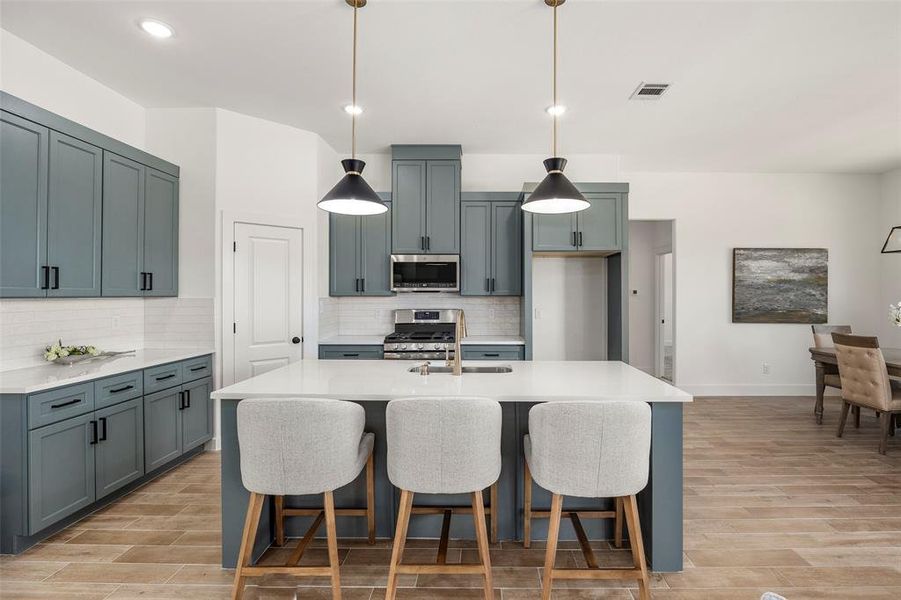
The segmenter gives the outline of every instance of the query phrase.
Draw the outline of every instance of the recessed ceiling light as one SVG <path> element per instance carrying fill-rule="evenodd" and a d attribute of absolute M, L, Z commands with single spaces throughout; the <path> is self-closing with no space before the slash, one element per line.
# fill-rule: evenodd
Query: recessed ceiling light
<path fill-rule="evenodd" d="M 156 38 L 162 39 L 171 38 L 174 34 L 173 29 L 168 25 L 160 21 L 152 19 L 142 19 L 139 23 L 139 25 L 143 31 Z"/>
<path fill-rule="evenodd" d="M 347 114 L 352 115 L 359 115 L 363 112 L 363 108 L 361 106 L 350 104 L 344 106 L 344 110 Z"/>
<path fill-rule="evenodd" d="M 564 114 L 566 111 L 566 107 L 563 105 L 551 105 L 546 108 L 547 113 L 552 116 L 558 116 Z"/>

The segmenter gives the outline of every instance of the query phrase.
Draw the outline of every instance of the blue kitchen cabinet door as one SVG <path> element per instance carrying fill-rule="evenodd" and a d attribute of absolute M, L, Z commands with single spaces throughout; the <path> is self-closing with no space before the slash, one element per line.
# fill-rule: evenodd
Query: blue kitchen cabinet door
<path fill-rule="evenodd" d="M 522 294 L 522 217 L 521 204 L 517 202 L 497 202 L 491 204 L 491 295 L 500 295 L 517 296 Z"/>
<path fill-rule="evenodd" d="M 97 147 L 51 130 L 50 135 L 48 201 L 48 248 L 47 261 L 50 267 L 50 285 L 46 295 L 53 297 L 91 297 L 101 295 L 102 194 L 103 152 Z"/>
<path fill-rule="evenodd" d="M 183 386 L 185 407 L 182 411 L 182 445 L 184 453 L 212 439 L 213 433 L 213 419 L 212 402 L 210 398 L 211 388 L 211 378 L 208 377 Z"/>
<path fill-rule="evenodd" d="M 360 290 L 362 296 L 392 296 L 390 281 L 390 269 L 392 204 L 385 202 L 389 209 L 386 213 L 358 217 L 360 235 L 359 258 L 361 285 Z"/>
<path fill-rule="evenodd" d="M 532 219 L 533 225 L 533 252 L 565 252 L 577 250 L 577 219 L 575 213 L 565 214 L 535 214 Z"/>
<path fill-rule="evenodd" d="M 329 243 L 330 249 L 329 288 L 330 296 L 355 296 L 360 294 L 360 248 L 361 242 L 359 228 L 360 216 L 331 213 L 329 217 Z"/>
<path fill-rule="evenodd" d="M 94 418 L 98 424 L 98 439 L 95 448 L 96 497 L 100 499 L 143 476 L 145 472 L 144 453 L 143 398 L 136 398 L 95 411 Z"/>
<path fill-rule="evenodd" d="M 394 214 L 392 220 L 392 246 L 394 254 L 418 254 L 426 252 L 425 242 L 426 228 L 426 198 L 427 194 L 426 181 L 426 160 L 397 160 L 392 162 L 392 200 Z"/>
<path fill-rule="evenodd" d="M 458 254 L 460 250 L 460 212 L 461 198 L 460 193 L 461 163 L 457 160 L 429 160 L 426 164 L 427 169 L 426 218 L 425 232 L 426 242 L 425 252 L 431 254 Z"/>
<path fill-rule="evenodd" d="M 49 151 L 49 129 L 2 110 L 0 114 L 0 297 L 45 297 L 49 270 L 45 269 L 47 263 L 47 194 Z"/>
<path fill-rule="evenodd" d="M 147 168 L 143 165 L 105 150 L 104 155 L 102 274 L 102 295 L 115 297 L 142 296 L 142 273 L 144 269 L 144 201 L 146 172 Z"/>
<path fill-rule="evenodd" d="M 461 250 L 460 254 L 461 286 L 460 291 L 461 295 L 474 296 L 480 296 L 491 295 L 491 252 L 492 238 L 491 215 L 492 210 L 490 202 L 463 202 L 461 210 Z"/>
<path fill-rule="evenodd" d="M 608 194 L 586 194 L 586 198 L 590 201 L 591 207 L 576 214 L 579 236 L 579 251 L 611 251 L 620 250 L 622 246 L 622 205 L 621 194 L 610 193 Z"/>
<path fill-rule="evenodd" d="M 178 224 L 179 202 L 179 183 L 178 178 L 148 167 L 145 178 L 144 219 L 144 272 L 148 273 L 145 296 L 178 296 Z"/>
<path fill-rule="evenodd" d="M 183 451 L 182 418 L 183 406 L 181 392 L 182 387 L 178 387 L 148 395 L 143 398 L 144 406 L 145 473 L 149 473 L 181 455 Z"/>

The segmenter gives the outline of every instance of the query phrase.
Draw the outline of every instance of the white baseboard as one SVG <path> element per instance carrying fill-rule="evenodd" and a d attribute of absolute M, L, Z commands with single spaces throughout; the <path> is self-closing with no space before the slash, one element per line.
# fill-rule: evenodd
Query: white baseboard
<path fill-rule="evenodd" d="M 677 387 L 695 396 L 815 396 L 815 384 L 689 384 L 678 383 Z M 837 390 L 826 388 L 826 396 L 839 395 Z"/>

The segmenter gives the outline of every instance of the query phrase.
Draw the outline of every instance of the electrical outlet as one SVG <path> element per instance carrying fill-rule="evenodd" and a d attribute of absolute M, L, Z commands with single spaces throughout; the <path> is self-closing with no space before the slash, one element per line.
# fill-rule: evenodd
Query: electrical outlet
<path fill-rule="evenodd" d="M 117 330 L 120 328 L 121 324 L 121 320 L 120 316 L 116 315 L 112 317 L 111 324 L 113 330 Z"/>
<path fill-rule="evenodd" d="M 535 307 L 534 312 L 534 319 L 539 321 L 542 317 L 542 313 L 541 309 Z"/>
<path fill-rule="evenodd" d="M 765 376 L 770 374 L 770 364 L 765 362 L 762 365 L 762 372 Z"/>

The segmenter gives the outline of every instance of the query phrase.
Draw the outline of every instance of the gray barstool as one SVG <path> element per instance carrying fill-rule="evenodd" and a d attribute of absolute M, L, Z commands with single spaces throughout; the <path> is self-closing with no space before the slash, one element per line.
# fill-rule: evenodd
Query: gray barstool
<path fill-rule="evenodd" d="M 395 599 L 398 574 L 438 573 L 483 575 L 485 599 L 493 599 L 491 570 L 482 490 L 497 482 L 501 468 L 501 408 L 498 402 L 483 398 L 409 398 L 389 402 L 386 412 L 387 438 L 387 468 L 390 482 L 402 490 L 385 600 Z M 401 564 L 411 512 L 414 493 L 437 494 L 470 494 L 480 560 L 480 564 L 445 565 L 449 530 L 449 519 L 442 528 L 437 564 Z"/>
<path fill-rule="evenodd" d="M 543 579 L 542 599 L 550 599 L 553 579 L 638 579 L 640 600 L 649 600 L 649 582 L 635 496 L 648 483 L 651 424 L 651 409 L 645 402 L 606 402 L 561 402 L 538 404 L 531 409 L 529 415 L 529 434 L 524 437 L 526 469 L 536 483 L 553 494 L 550 513 Z M 577 518 L 572 519 L 589 569 L 555 569 L 556 550 L 562 512 L 563 496 L 621 499 L 629 534 L 634 569 L 599 569 L 588 539 Z"/>
<path fill-rule="evenodd" d="M 363 431 L 365 420 L 364 409 L 357 404 L 335 400 L 306 399 L 250 399 L 240 402 L 237 408 L 237 424 L 240 453 L 240 464 L 243 486 L 251 492 L 234 581 L 233 598 L 241 598 L 246 578 L 278 573 L 299 576 L 331 576 L 333 600 L 340 600 L 341 596 L 333 491 L 355 480 L 372 456 L 374 435 Z M 266 496 L 307 495 L 324 494 L 324 506 L 284 566 L 251 566 L 252 553 L 261 513 Z M 312 540 L 324 517 L 326 523 L 329 566 L 298 566 L 303 552 Z"/>

